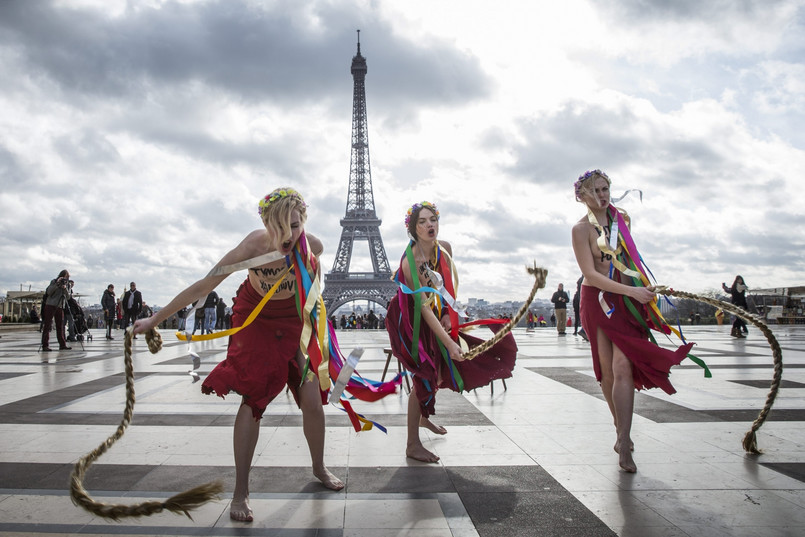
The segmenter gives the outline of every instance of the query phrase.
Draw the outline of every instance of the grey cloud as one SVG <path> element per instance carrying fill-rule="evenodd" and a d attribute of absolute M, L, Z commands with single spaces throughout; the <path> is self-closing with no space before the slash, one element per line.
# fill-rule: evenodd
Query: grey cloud
<path fill-rule="evenodd" d="M 399 164 L 390 169 L 391 178 L 396 185 L 404 186 L 414 184 L 427 178 L 431 177 L 433 170 L 434 163 L 426 160 L 410 158 L 400 162 Z"/>
<path fill-rule="evenodd" d="M 772 216 L 774 211 L 770 211 L 765 215 L 758 216 L 768 222 L 768 231 L 756 232 L 736 228 L 724 239 L 717 238 L 703 229 L 693 229 L 674 236 L 664 241 L 640 240 L 642 254 L 650 260 L 684 259 L 684 264 L 677 263 L 678 270 L 698 272 L 704 274 L 716 272 L 739 273 L 762 270 L 768 270 L 771 275 L 778 267 L 785 266 L 790 270 L 805 269 L 805 261 L 800 253 L 805 245 L 802 239 L 780 230 L 786 230 L 790 225 L 791 215 Z"/>
<path fill-rule="evenodd" d="M 130 8 L 124 17 L 110 17 L 100 10 L 61 7 L 56 3 L 16 1 L 0 3 L 0 40 L 5 48 L 13 51 L 34 77 L 44 76 L 57 82 L 64 91 L 80 95 L 120 99 L 145 98 L 156 85 L 178 85 L 196 81 L 219 88 L 252 102 L 267 99 L 298 104 L 300 100 L 329 99 L 335 88 L 342 88 L 349 74 L 350 56 L 355 50 L 355 26 L 364 26 L 362 51 L 369 61 L 369 70 L 378 100 L 407 103 L 448 105 L 483 96 L 488 84 L 476 59 L 444 42 L 411 43 L 396 36 L 389 23 L 355 5 L 337 8 L 325 3 L 314 5 L 289 1 L 267 6 L 263 4 L 215 1 L 192 3 L 167 2 L 156 8 L 140 6 Z M 315 18 L 327 23 L 320 26 L 300 22 Z"/>
<path fill-rule="evenodd" d="M 733 17 L 751 20 L 779 6 L 791 5 L 791 0 L 712 0 L 704 3 L 699 0 L 620 0 L 601 4 L 605 11 L 611 11 L 635 22 L 643 22 L 655 20 L 664 22 L 670 20 L 684 22 L 696 21 L 711 22 L 721 22 Z"/>
<path fill-rule="evenodd" d="M 0 145 L 0 184 L 5 191 L 15 185 L 19 185 L 27 179 L 27 175 L 16 155 L 5 147 L 4 145 Z"/>
<path fill-rule="evenodd" d="M 512 148 L 517 161 L 506 171 L 533 183 L 565 188 L 586 169 L 599 168 L 609 172 L 614 183 L 618 184 L 617 176 L 611 172 L 625 162 L 656 163 L 658 176 L 652 179 L 670 179 L 677 188 L 691 185 L 706 186 L 706 176 L 701 170 L 721 170 L 726 162 L 726 156 L 717 153 L 711 146 L 694 139 L 681 139 L 657 126 L 648 125 L 624 104 L 614 110 L 583 103 L 572 102 L 553 114 L 543 114 L 535 118 L 524 118 L 519 121 L 520 135 L 526 142 Z M 501 137 L 492 131 L 485 139 L 487 145 L 500 143 Z"/>
<path fill-rule="evenodd" d="M 304 158 L 304 153 L 300 154 L 297 148 L 305 146 L 305 142 L 292 132 L 280 139 L 265 143 L 239 141 L 235 142 L 220 139 L 210 134 L 189 129 L 180 124 L 162 123 L 158 125 L 144 122 L 138 125 L 128 124 L 127 129 L 136 131 L 139 136 L 172 152 L 185 154 L 200 162 L 207 162 L 229 167 L 239 164 L 246 164 L 253 167 L 270 169 L 276 174 L 285 178 L 290 183 L 298 183 L 299 179 L 305 175 L 306 171 L 299 159 Z"/>
<path fill-rule="evenodd" d="M 805 211 L 803 211 L 796 213 L 780 208 L 776 208 L 773 210 L 769 210 L 765 211 L 761 218 L 767 228 L 774 230 L 789 230 L 793 223 L 800 224 L 805 216 Z M 780 234 L 781 237 L 787 235 Z M 782 195 L 782 191 L 778 191 Z"/>
<path fill-rule="evenodd" d="M 483 239 L 480 249 L 484 251 L 490 251 L 502 254 L 513 252 L 525 245 L 534 247 L 547 248 L 555 246 L 566 247 L 570 246 L 570 231 L 564 222 L 557 221 L 537 223 L 510 212 L 502 204 L 494 202 L 492 208 L 477 212 L 477 220 L 488 224 L 490 232 Z M 534 210 L 545 210 L 539 207 L 535 199 Z"/>
<path fill-rule="evenodd" d="M 461 257 L 465 260 L 487 263 L 491 253 L 498 262 L 523 263 L 522 249 L 543 251 L 557 247 L 562 248 L 570 248 L 570 232 L 566 224 L 560 221 L 537 224 L 519 214 L 514 214 L 499 202 L 492 202 L 491 206 L 483 209 L 448 200 L 437 202 L 442 218 L 440 235 L 444 235 L 444 230 L 449 228 L 451 215 L 472 215 L 473 221 L 477 223 L 471 230 L 467 230 L 478 242 L 477 247 L 470 251 L 461 251 Z M 450 237 L 446 235 L 442 238 L 449 241 Z"/>
<path fill-rule="evenodd" d="M 65 161 L 78 167 L 87 168 L 95 168 L 120 162 L 121 156 L 113 144 L 97 131 L 86 130 L 69 136 L 63 136 L 53 139 L 53 145 L 56 153 Z"/>
<path fill-rule="evenodd" d="M 584 163 L 593 163 L 594 167 L 605 169 L 624 159 L 628 160 L 639 154 L 641 144 L 638 138 L 629 135 L 629 127 L 639 120 L 630 110 L 623 107 L 619 110 L 612 111 L 581 103 L 570 103 L 555 113 L 521 120 L 519 126 L 522 137 L 527 141 L 523 144 L 512 148 L 516 156 L 516 163 L 506 171 L 533 182 L 543 184 L 567 184 L 568 179 L 577 176 L 584 171 Z"/>

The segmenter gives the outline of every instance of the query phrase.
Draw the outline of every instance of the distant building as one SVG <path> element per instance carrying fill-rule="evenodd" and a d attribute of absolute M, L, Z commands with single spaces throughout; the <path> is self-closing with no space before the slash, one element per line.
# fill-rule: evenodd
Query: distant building
<path fill-rule="evenodd" d="M 29 314 L 31 307 L 35 305 L 39 311 L 44 291 L 45 290 L 32 290 L 30 288 L 25 291 L 8 291 L 5 300 L 0 305 L 0 313 L 6 323 L 12 319 L 25 319 Z"/>
<path fill-rule="evenodd" d="M 750 289 L 747 293 L 747 301 L 750 308 L 756 308 L 756 312 L 770 322 L 781 324 L 805 324 L 805 286 L 756 289 Z"/>

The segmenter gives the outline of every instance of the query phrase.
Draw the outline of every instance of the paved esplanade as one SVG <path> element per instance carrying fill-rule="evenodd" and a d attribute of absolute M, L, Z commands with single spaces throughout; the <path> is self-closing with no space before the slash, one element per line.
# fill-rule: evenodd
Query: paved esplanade
<path fill-rule="evenodd" d="M 740 442 L 765 401 L 772 377 L 771 349 L 755 329 L 746 341 L 731 339 L 728 327 L 689 327 L 686 335 L 699 344 L 693 349 L 714 371 L 711 380 L 689 361 L 673 370 L 672 380 L 679 392 L 671 398 L 657 389 L 637 396 L 633 433 L 638 474 L 628 475 L 618 470 L 613 422 L 593 376 L 588 345 L 572 334 L 560 339 L 552 328 L 514 332 L 520 349 L 515 372 L 505 392 L 501 383 L 463 395 L 440 391 L 435 420 L 448 428 L 443 438 L 422 430 L 426 447 L 441 456 L 440 464 L 423 464 L 404 458 L 406 397 L 392 396 L 374 404 L 356 404 L 357 409 L 389 427 L 387 435 L 377 431 L 354 433 L 342 411 L 327 407 L 326 463 L 348 486 L 341 492 L 328 491 L 313 478 L 299 412 L 289 395 L 283 393 L 267 408 L 251 476 L 252 524 L 231 522 L 227 511 L 233 485 L 232 425 L 239 397 L 203 396 L 188 374 L 187 346 L 164 330 L 165 348 L 155 356 L 148 353 L 142 337 L 135 341 L 136 404 L 133 424 L 119 442 L 90 469 L 85 485 L 93 496 L 103 501 L 130 503 L 164 497 L 220 477 L 226 484 L 226 496 L 193 512 L 193 520 L 169 513 L 117 522 L 99 519 L 72 505 L 66 489 L 73 463 L 113 432 L 122 414 L 124 395 L 122 336 L 109 343 L 97 329 L 95 340 L 66 352 L 38 353 L 37 331 L 0 331 L 0 535 L 158 535 L 407 536 L 427 537 L 456 536 L 760 536 L 805 535 L 805 329 L 777 328 L 786 366 L 782 388 L 769 420 L 759 431 L 758 444 L 766 453 L 758 457 L 745 455 Z M 366 348 L 359 370 L 369 377 L 380 378 L 388 345 L 385 331 L 338 331 L 342 349 Z M 202 376 L 224 357 L 225 340 L 199 344 Z"/>

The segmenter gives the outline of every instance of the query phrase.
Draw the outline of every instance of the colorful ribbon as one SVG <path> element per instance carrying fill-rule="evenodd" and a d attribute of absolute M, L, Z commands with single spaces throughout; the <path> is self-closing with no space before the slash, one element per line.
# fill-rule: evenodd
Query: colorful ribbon
<path fill-rule="evenodd" d="M 199 336 L 195 336 L 186 332 L 176 332 L 176 337 L 181 340 L 192 341 L 200 341 L 209 340 L 232 335 L 249 326 L 259 314 L 265 305 L 276 292 L 292 268 L 288 266 L 280 275 L 277 281 L 269 290 L 259 303 L 253 310 L 241 326 L 231 328 L 227 330 L 215 333 L 205 334 Z"/>
<path fill-rule="evenodd" d="M 303 328 L 300 340 L 300 348 L 306 358 L 303 379 L 312 374 L 318 377 L 320 390 L 325 394 L 332 385 L 331 378 L 338 380 L 345 367 L 350 367 L 341 354 L 332 325 L 329 321 L 321 293 L 320 280 L 315 257 L 311 254 L 304 231 L 294 247 L 292 258 L 293 262 L 292 269 L 296 278 L 296 290 L 297 308 L 302 318 Z M 343 391 L 360 400 L 371 402 L 396 392 L 403 376 L 397 375 L 389 382 L 379 382 L 366 379 L 355 373 L 349 375 Z M 349 417 L 356 431 L 368 430 L 375 426 L 385 432 L 385 428 L 375 422 L 355 413 L 348 401 L 342 396 L 337 399 Z"/>
<path fill-rule="evenodd" d="M 588 220 L 598 232 L 597 244 L 601 251 L 610 256 L 609 278 L 618 281 L 615 277 L 615 271 L 631 279 L 633 286 L 646 287 L 652 285 L 653 275 L 645 265 L 630 233 L 628 214 L 611 204 L 607 209 L 608 220 L 612 223 L 609 238 L 590 208 L 588 208 Z M 678 329 L 668 324 L 657 306 L 658 298 L 646 304 L 646 312 L 650 325 L 646 321 L 628 297 L 624 296 L 624 302 L 628 310 L 644 327 L 651 341 L 656 343 L 649 329 L 657 330 L 665 334 L 673 333 L 685 344 L 685 340 L 680 324 Z M 599 294 L 599 302 L 607 317 L 611 316 L 615 307 L 606 303 L 603 290 Z M 705 370 L 705 377 L 709 378 L 711 374 L 705 362 L 691 354 L 686 356 Z M 667 301 L 673 305 L 666 296 Z"/>
<path fill-rule="evenodd" d="M 295 296 L 297 307 L 303 325 L 299 346 L 306 360 L 301 382 L 310 377 L 318 378 L 320 391 L 326 393 L 333 385 L 331 378 L 337 380 L 330 401 L 341 403 L 343 411 L 347 413 L 356 431 L 369 430 L 375 427 L 386 433 L 385 427 L 355 412 L 343 394 L 365 401 L 371 402 L 396 392 L 403 378 L 398 374 L 391 381 L 381 382 L 364 379 L 354 370 L 363 349 L 356 349 L 345 362 L 338 347 L 333 327 L 329 321 L 321 294 L 321 286 L 316 259 L 310 251 L 306 236 L 303 231 L 290 256 L 283 256 L 276 251 L 238 263 L 214 268 L 208 275 L 217 276 L 275 261 L 285 257 L 288 265 L 271 288 L 255 307 L 241 326 L 212 334 L 197 336 L 177 331 L 176 337 L 187 342 L 209 340 L 233 335 L 251 324 L 284 282 L 289 273 L 293 274 L 295 281 Z"/>
<path fill-rule="evenodd" d="M 422 286 L 412 289 L 418 281 L 418 274 L 413 252 L 414 241 L 410 241 L 400 262 L 407 263 L 411 276 L 410 288 L 403 280 L 404 276 L 401 269 L 396 272 L 393 278 L 402 294 L 411 296 L 414 302 L 412 325 L 413 330 L 410 349 L 402 340 L 402 344 L 416 365 L 420 365 L 419 343 L 422 309 L 423 305 L 431 307 L 440 320 L 444 313 L 444 306 L 451 320 L 450 337 L 459 344 L 464 352 L 469 350 L 466 341 L 458 336 L 461 328 L 477 325 L 502 324 L 508 320 L 484 319 L 458 324 L 459 313 L 466 318 L 466 313 L 458 310 L 458 304 L 455 299 L 458 277 L 455 265 L 450 255 L 436 242 L 434 256 L 436 260 L 433 268 L 428 267 L 428 274 L 438 287 Z M 452 385 L 459 391 L 464 391 L 464 383 L 459 372 L 441 341 L 437 337 L 436 341 L 443 359 L 448 367 Z M 423 301 L 422 295 L 430 293 Z M 395 322 L 391 318 L 386 322 Z M 438 366 L 431 362 L 434 368 Z"/>

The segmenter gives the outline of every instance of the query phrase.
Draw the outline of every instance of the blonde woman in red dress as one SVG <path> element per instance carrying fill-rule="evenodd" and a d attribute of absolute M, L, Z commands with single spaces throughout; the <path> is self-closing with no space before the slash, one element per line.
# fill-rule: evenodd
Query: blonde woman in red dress
<path fill-rule="evenodd" d="M 650 316 L 646 306 L 657 298 L 651 286 L 645 286 L 637 272 L 628 268 L 631 264 L 628 251 L 620 245 L 625 236 L 631 242 L 628 226 L 628 215 L 610 203 L 610 179 L 603 171 L 587 171 L 575 184 L 576 199 L 586 205 L 587 213 L 572 228 L 572 243 L 577 262 L 583 275 L 580 309 L 582 324 L 590 340 L 595 374 L 614 419 L 617 437 L 614 449 L 619 455 L 619 465 L 625 472 L 634 473 L 637 469 L 632 454 L 634 447 L 631 437 L 631 430 L 635 389 L 659 387 L 671 395 L 675 391 L 668 378 L 671 366 L 679 364 L 687 355 L 693 344 L 686 344 L 673 351 L 661 348 L 649 340 L 648 328 L 668 333 L 670 329 Z"/>

